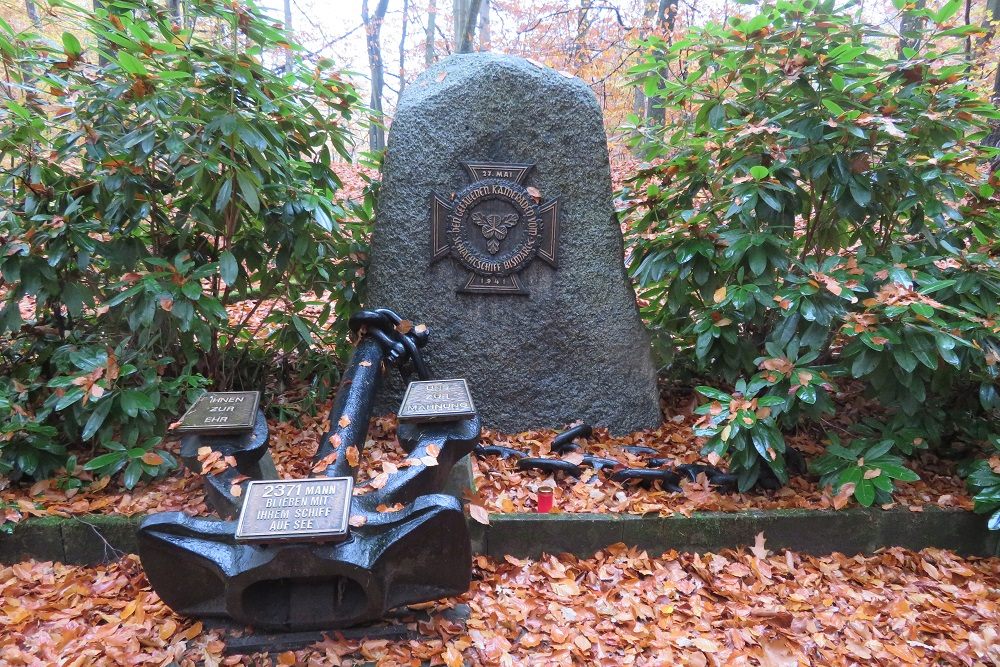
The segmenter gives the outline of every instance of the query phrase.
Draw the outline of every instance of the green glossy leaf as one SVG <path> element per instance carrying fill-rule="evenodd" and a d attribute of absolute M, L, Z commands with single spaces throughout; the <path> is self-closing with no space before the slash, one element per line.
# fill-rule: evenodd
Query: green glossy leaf
<path fill-rule="evenodd" d="M 117 59 L 119 64 L 123 69 L 131 74 L 145 76 L 149 74 L 142 62 L 137 58 L 131 54 L 125 51 L 120 51 L 117 55 Z"/>
<path fill-rule="evenodd" d="M 304 342 L 308 345 L 313 345 L 314 341 L 312 334 L 309 330 L 308 325 L 298 316 L 292 316 L 292 323 L 303 342 Z"/>
<path fill-rule="evenodd" d="M 91 294 L 87 287 L 81 283 L 77 282 L 69 282 L 64 286 L 62 294 L 63 302 L 72 317 L 78 317 L 83 314 L 84 306 L 91 301 Z"/>
<path fill-rule="evenodd" d="M 863 478 L 856 483 L 854 495 L 858 502 L 865 507 L 869 507 L 873 504 L 875 496 L 875 488 L 871 481 Z"/>
<path fill-rule="evenodd" d="M 930 294 L 945 288 L 955 285 L 957 281 L 953 279 L 946 280 L 935 280 L 922 284 L 918 291 L 923 295 Z"/>
<path fill-rule="evenodd" d="M 948 336 L 944 335 L 937 335 L 936 341 L 939 354 L 944 361 L 952 366 L 959 367 L 961 363 L 960 359 L 954 349 L 955 345 L 955 341 Z"/>
<path fill-rule="evenodd" d="M 203 288 L 200 282 L 201 281 L 189 279 L 184 282 L 181 288 L 182 293 L 189 299 L 196 301 L 200 299 L 203 293 Z"/>
<path fill-rule="evenodd" d="M 702 358 L 706 357 L 714 339 L 710 331 L 707 331 L 698 336 L 696 343 L 695 353 L 698 358 Z"/>
<path fill-rule="evenodd" d="M 860 338 L 863 343 L 871 349 L 877 352 L 882 352 L 885 348 L 885 343 L 875 339 L 871 333 L 867 332 L 861 334 Z"/>
<path fill-rule="evenodd" d="M 110 396 L 106 396 L 98 402 L 96 407 L 89 417 L 81 433 L 81 439 L 84 441 L 90 440 L 97 432 L 103 424 L 107 417 L 113 405 L 113 400 Z"/>
<path fill-rule="evenodd" d="M 851 367 L 851 373 L 853 377 L 860 378 L 872 372 L 878 364 L 879 356 L 862 349 L 862 352 L 856 356 Z"/>
<path fill-rule="evenodd" d="M 214 208 L 216 212 L 221 212 L 229 203 L 232 197 L 233 181 L 231 178 L 225 178 L 221 184 L 215 200 Z"/>
<path fill-rule="evenodd" d="M 779 212 L 783 210 L 783 205 L 780 199 L 777 198 L 774 194 L 763 188 L 760 188 L 757 193 L 760 198 L 765 202 L 765 204 L 775 211 Z"/>
<path fill-rule="evenodd" d="M 710 399 L 719 401 L 727 404 L 733 399 L 730 395 L 718 389 L 708 386 L 696 386 L 696 391 Z"/>
<path fill-rule="evenodd" d="M 139 410 L 145 410 L 147 411 L 155 409 L 155 404 L 151 398 L 141 391 L 137 390 L 127 390 L 122 393 L 120 398 L 122 409 L 131 417 L 137 416 Z"/>
<path fill-rule="evenodd" d="M 115 463 L 121 462 L 127 458 L 122 452 L 116 452 L 118 451 L 104 454 L 91 459 L 82 466 L 84 470 L 95 471 Z"/>
<path fill-rule="evenodd" d="M 799 304 L 799 309 L 801 314 L 804 319 L 811 322 L 816 320 L 819 315 L 818 310 L 811 300 L 803 298 Z"/>
<path fill-rule="evenodd" d="M 143 472 L 141 464 L 138 460 L 132 460 L 127 466 L 123 475 L 123 485 L 128 489 L 133 489 L 141 477 Z"/>
<path fill-rule="evenodd" d="M 762 247 L 756 246 L 750 249 L 748 253 L 748 257 L 750 269 L 755 275 L 759 276 L 763 274 L 767 267 L 767 253 Z"/>
<path fill-rule="evenodd" d="M 910 469 L 898 464 L 882 462 L 878 466 L 882 471 L 886 475 L 893 479 L 906 482 L 915 481 L 919 480 L 919 475 Z"/>
<path fill-rule="evenodd" d="M 764 428 L 754 428 L 750 427 L 749 432 L 751 441 L 758 455 L 765 461 L 769 460 L 769 456 L 767 450 L 769 446 L 768 441 L 768 434 Z"/>
<path fill-rule="evenodd" d="M 787 484 L 789 480 L 785 460 L 783 454 L 779 454 L 773 459 L 766 459 L 768 465 L 775 474 L 781 484 Z"/>
<path fill-rule="evenodd" d="M 1000 409 L 1000 392 L 999 394 L 997 388 L 993 383 L 983 382 L 980 385 L 979 395 L 980 403 L 985 411 Z"/>
<path fill-rule="evenodd" d="M 237 179 L 243 200 L 251 210 L 255 213 L 259 212 L 260 208 L 260 203 L 257 188 L 252 181 L 250 177 L 240 170 L 237 174 Z"/>
<path fill-rule="evenodd" d="M 81 400 L 85 394 L 85 391 L 79 387 L 75 387 L 69 390 L 62 396 L 58 399 L 55 405 L 55 410 L 60 411 L 68 407 Z"/>
<path fill-rule="evenodd" d="M 796 393 L 797 398 L 807 404 L 814 404 L 817 400 L 817 388 L 813 385 L 807 385 L 805 386 L 801 386 Z"/>
<path fill-rule="evenodd" d="M 825 98 L 821 100 L 824 107 L 826 107 L 830 112 L 836 116 L 841 116 L 845 114 L 845 110 L 839 105 L 835 102 L 829 99 Z"/>
<path fill-rule="evenodd" d="M 229 250 L 222 252 L 219 256 L 219 261 L 220 275 L 222 279 L 226 284 L 231 286 L 236 283 L 239 275 L 239 265 L 235 257 Z"/>
<path fill-rule="evenodd" d="M 955 15 L 962 6 L 963 0 L 948 0 L 934 15 L 934 21 L 940 24 L 947 21 Z"/>
<path fill-rule="evenodd" d="M 82 47 L 80 41 L 72 34 L 68 32 L 64 32 L 62 35 L 62 41 L 65 53 L 71 57 L 78 57 L 82 52 Z"/>
<path fill-rule="evenodd" d="M 144 290 L 146 286 L 139 284 L 123 291 L 119 293 L 106 302 L 104 305 L 110 308 L 115 306 L 136 295 Z"/>
<path fill-rule="evenodd" d="M 852 179 L 849 185 L 850 192 L 852 197 L 859 207 L 865 208 L 871 202 L 872 196 L 872 192 L 868 189 L 856 181 Z"/>
<path fill-rule="evenodd" d="M 779 405 L 783 405 L 786 403 L 786 399 L 782 397 L 778 396 L 765 396 L 758 399 L 758 407 L 771 407 Z"/>
<path fill-rule="evenodd" d="M 918 359 L 907 349 L 899 346 L 895 346 L 892 351 L 896 363 L 908 373 L 912 372 L 916 367 L 918 363 Z"/>
<path fill-rule="evenodd" d="M 328 232 L 333 231 L 334 226 L 333 221 L 321 204 L 317 204 L 313 210 L 313 217 L 316 221 L 317 224 Z"/>
<path fill-rule="evenodd" d="M 909 350 L 924 366 L 933 370 L 937 368 L 937 357 L 935 349 L 935 345 L 931 338 L 923 334 L 908 334 L 904 336 Z"/>

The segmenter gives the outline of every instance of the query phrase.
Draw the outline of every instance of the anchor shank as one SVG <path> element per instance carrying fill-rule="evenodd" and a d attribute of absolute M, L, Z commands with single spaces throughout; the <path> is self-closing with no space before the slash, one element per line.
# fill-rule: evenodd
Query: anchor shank
<path fill-rule="evenodd" d="M 381 384 L 384 349 L 374 337 L 366 334 L 359 343 L 341 382 L 330 413 L 330 430 L 322 436 L 315 459 L 319 460 L 336 450 L 337 454 L 335 462 L 326 469 L 326 477 L 356 477 L 356 469 L 350 466 L 346 451 L 353 446 L 360 452 L 363 448 L 367 433 L 369 421 L 375 402 L 376 393 Z"/>

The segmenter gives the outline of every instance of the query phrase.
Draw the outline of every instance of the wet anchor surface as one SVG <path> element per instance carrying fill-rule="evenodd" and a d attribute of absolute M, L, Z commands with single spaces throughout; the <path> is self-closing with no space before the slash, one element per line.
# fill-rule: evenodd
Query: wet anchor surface
<path fill-rule="evenodd" d="M 224 473 L 205 477 L 220 516 L 233 517 L 243 508 L 242 522 L 196 518 L 173 512 L 152 515 L 140 526 L 140 556 L 153 588 L 172 609 L 184 615 L 227 618 L 265 630 L 293 631 L 347 627 L 379 619 L 391 608 L 458 594 L 467 590 L 471 575 L 471 545 L 460 501 L 440 492 L 454 464 L 473 450 L 482 429 L 475 411 L 447 417 L 448 421 L 419 420 L 399 424 L 398 439 L 413 461 L 436 453 L 437 466 L 419 463 L 400 469 L 383 487 L 373 490 L 367 481 L 354 484 L 357 471 L 346 452 L 351 446 L 361 450 L 385 364 L 416 372 L 422 381 L 431 379 L 418 351 L 427 341 L 427 330 L 399 333 L 400 317 L 386 310 L 360 312 L 351 321 L 352 327 L 362 335 L 331 409 L 331 430 L 323 436 L 314 460 L 331 462 L 319 480 L 264 480 L 272 466 L 258 430 L 229 438 L 211 434 L 186 445 L 189 453 L 198 446 L 227 447 L 254 482 L 243 482 L 240 498 L 232 495 Z M 235 437 L 259 459 L 249 463 L 233 451 Z M 401 510 L 379 512 L 376 508 L 399 505 Z"/>

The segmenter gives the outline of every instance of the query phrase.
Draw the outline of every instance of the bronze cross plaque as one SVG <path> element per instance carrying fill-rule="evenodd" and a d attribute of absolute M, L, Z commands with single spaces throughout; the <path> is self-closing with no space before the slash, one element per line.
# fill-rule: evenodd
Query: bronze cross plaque
<path fill-rule="evenodd" d="M 409 383 L 398 413 L 399 422 L 425 422 L 454 421 L 476 415 L 475 408 L 466 382 L 463 378 L 431 381 L 414 381 Z"/>
<path fill-rule="evenodd" d="M 182 433 L 242 433 L 252 431 L 256 417 L 261 392 L 251 391 L 249 392 L 208 392 L 202 395 L 188 410 L 181 419 L 181 424 L 176 430 Z"/>
<path fill-rule="evenodd" d="M 245 498 L 238 521 L 235 537 L 237 541 L 262 543 L 294 540 L 337 541 L 347 538 L 349 527 L 349 517 L 353 488 L 353 479 L 349 477 L 254 481 L 248 483 Z"/>
<path fill-rule="evenodd" d="M 472 182 L 449 199 L 433 193 L 431 218 L 432 238 L 431 264 L 450 255 L 472 273 L 468 282 L 457 291 L 465 293 L 509 294 L 528 295 L 517 275 L 537 257 L 556 269 L 559 234 L 559 201 L 554 198 L 543 203 L 536 189 L 525 187 L 524 182 L 534 164 L 470 162 L 463 164 Z"/>

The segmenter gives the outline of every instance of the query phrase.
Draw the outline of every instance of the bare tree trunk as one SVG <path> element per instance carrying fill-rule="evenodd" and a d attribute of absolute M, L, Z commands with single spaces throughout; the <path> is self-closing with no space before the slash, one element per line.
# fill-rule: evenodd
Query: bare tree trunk
<path fill-rule="evenodd" d="M 490 0 L 481 0 L 479 12 L 479 33 L 480 51 L 491 51 L 491 46 L 490 13 L 491 9 L 490 4 Z"/>
<path fill-rule="evenodd" d="M 168 6 L 173 22 L 179 26 L 183 26 L 182 17 L 181 0 L 168 0 Z"/>
<path fill-rule="evenodd" d="M 656 21 L 657 29 L 665 33 L 667 43 L 672 43 L 672 34 L 675 26 L 679 0 L 659 0 L 657 8 Z M 666 114 L 662 98 L 656 97 L 647 98 L 646 113 L 646 118 L 662 125 L 665 121 Z M 662 74 L 665 78 L 669 72 L 665 70 Z M 660 52 L 660 56 L 666 55 Z"/>
<path fill-rule="evenodd" d="M 988 14 L 989 32 L 984 38 L 993 38 L 995 30 L 995 22 L 1000 21 L 1000 0 L 988 0 L 987 5 Z M 993 121 L 990 133 L 983 140 L 983 145 L 994 147 L 1000 146 L 1000 121 Z M 1000 64 L 998 64 L 994 79 L 991 100 L 995 106 L 1000 102 Z M 995 158 L 990 165 L 991 174 L 1000 170 L 1000 158 Z"/>
<path fill-rule="evenodd" d="M 34 0 L 25 0 L 25 5 L 27 14 L 35 28 L 37 29 L 41 28 L 41 21 Z"/>
<path fill-rule="evenodd" d="M 290 39 L 292 31 L 292 23 L 291 0 L 283 0 L 284 18 L 284 28 Z M 285 73 L 287 74 L 291 73 L 293 64 L 293 55 L 290 47 L 285 47 Z M 176 0 L 170 0 L 173 2 Z"/>
<path fill-rule="evenodd" d="M 578 66 L 582 64 L 583 51 L 586 38 L 593 20 L 589 13 L 593 6 L 593 0 L 580 0 L 580 6 L 577 12 L 577 31 L 573 46 L 573 62 Z"/>
<path fill-rule="evenodd" d="M 1000 0 L 986 0 L 986 18 L 982 26 L 984 31 L 980 34 L 976 44 L 977 57 L 981 57 L 985 47 L 991 43 L 996 33 L 996 21 L 1000 20 Z M 981 68 L 983 63 L 980 63 Z"/>
<path fill-rule="evenodd" d="M 384 69 L 381 51 L 380 38 L 381 27 L 387 10 L 388 0 L 379 0 L 373 15 L 369 16 L 368 5 L 368 0 L 362 0 L 362 17 L 366 30 L 366 43 L 371 76 L 371 85 L 370 108 L 373 114 L 373 118 L 369 128 L 369 146 L 372 151 L 382 150 L 385 146 L 385 134 L 382 122 L 383 109 L 382 100 L 382 94 L 384 86 Z"/>
<path fill-rule="evenodd" d="M 657 24 L 665 30 L 667 41 L 672 43 L 672 33 L 675 27 L 679 4 L 678 0 L 659 0 L 657 11 Z"/>
<path fill-rule="evenodd" d="M 430 67 L 433 63 L 436 57 L 435 50 L 435 31 L 437 8 L 437 0 L 430 0 L 428 11 L 428 15 L 426 33 L 425 56 L 425 67 Z"/>
<path fill-rule="evenodd" d="M 915 16 L 913 11 L 903 10 L 900 20 L 900 37 L 898 45 L 898 56 L 901 58 L 905 57 L 903 53 L 904 48 L 909 48 L 916 49 L 920 44 L 922 31 L 926 24 L 926 18 L 921 16 Z M 922 10 L 926 8 L 926 0 L 915 0 L 913 9 L 918 10 Z"/>
<path fill-rule="evenodd" d="M 402 27 L 401 38 L 399 44 L 399 84 L 398 95 L 401 99 L 406 84 L 405 73 L 405 44 L 407 33 L 408 12 L 409 6 L 409 0 L 404 0 L 403 4 L 402 21 Z"/>
<path fill-rule="evenodd" d="M 973 48 L 973 44 L 972 35 L 970 34 L 965 37 L 965 52 L 966 70 L 967 72 L 972 68 Z M 966 27 L 971 24 L 971 14 L 972 0 L 965 0 L 965 6 L 964 19 Z"/>
<path fill-rule="evenodd" d="M 994 80 L 993 89 L 991 98 L 995 106 L 1000 100 L 1000 66 L 998 66 L 996 74 Z"/>
<path fill-rule="evenodd" d="M 468 53 L 472 52 L 477 20 L 481 3 L 481 0 L 457 0 L 457 4 L 462 4 L 462 10 L 461 14 L 462 22 L 462 29 L 460 33 L 456 34 L 456 43 L 457 47 L 456 52 L 461 53 Z"/>
<path fill-rule="evenodd" d="M 21 73 L 21 81 L 25 86 L 25 90 L 30 89 L 36 85 L 35 69 L 30 61 L 24 61 L 20 69 Z M 25 0 L 25 6 L 27 14 L 36 30 L 42 31 L 42 23 L 34 0 Z M 14 91 L 17 89 L 12 87 L 9 77 L 5 87 L 8 96 L 14 99 Z"/>
<path fill-rule="evenodd" d="M 466 8 L 469 0 L 452 0 L 452 5 L 453 9 L 452 16 L 452 22 L 453 40 L 456 53 L 461 43 L 461 39 L 466 21 L 465 16 Z"/>
<path fill-rule="evenodd" d="M 653 19 L 657 6 L 657 0 L 646 0 L 643 15 L 643 19 L 640 30 L 640 40 L 646 38 L 649 26 Z M 633 87 L 633 113 L 641 119 L 645 117 L 646 103 L 646 98 L 640 86 Z"/>
<path fill-rule="evenodd" d="M 102 67 L 110 63 L 102 50 L 98 49 L 98 64 Z M 105 8 L 102 0 L 92 0 L 92 9 L 96 12 Z M 103 47 L 107 48 L 107 41 L 98 39 L 98 44 Z M 114 13 L 113 8 L 110 12 Z"/>

